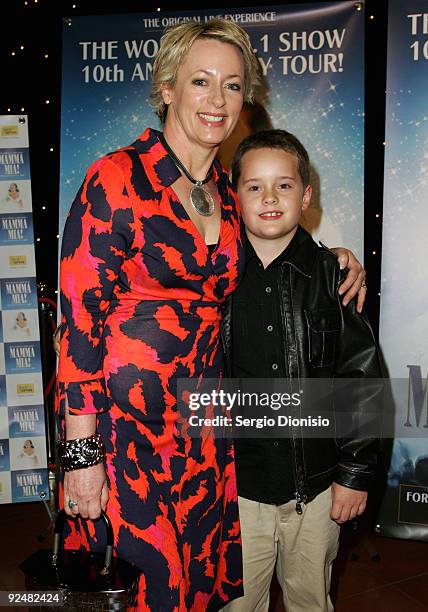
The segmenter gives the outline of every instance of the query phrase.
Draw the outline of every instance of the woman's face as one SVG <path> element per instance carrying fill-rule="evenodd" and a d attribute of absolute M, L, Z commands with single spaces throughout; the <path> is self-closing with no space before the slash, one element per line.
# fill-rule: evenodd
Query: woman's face
<path fill-rule="evenodd" d="M 9 188 L 9 194 L 10 196 L 15 198 L 16 197 L 19 195 L 19 190 L 18 190 L 16 185 L 15 184 L 11 184 Z"/>
<path fill-rule="evenodd" d="M 30 441 L 32 440 L 26 440 L 23 446 L 24 453 L 29 456 L 31 456 L 34 452 L 34 447 L 32 442 Z"/>
<path fill-rule="evenodd" d="M 20 328 L 24 328 L 26 326 L 27 322 L 27 321 L 24 314 L 23 316 L 23 313 L 18 313 L 17 317 L 16 318 L 16 323 Z"/>
<path fill-rule="evenodd" d="M 163 91 L 164 102 L 169 106 L 165 126 L 175 135 L 185 137 L 189 144 L 207 147 L 218 147 L 233 131 L 243 105 L 244 63 L 241 52 L 234 45 L 207 38 L 200 38 L 194 42 L 179 68 L 175 85 L 170 88 L 166 87 Z"/>

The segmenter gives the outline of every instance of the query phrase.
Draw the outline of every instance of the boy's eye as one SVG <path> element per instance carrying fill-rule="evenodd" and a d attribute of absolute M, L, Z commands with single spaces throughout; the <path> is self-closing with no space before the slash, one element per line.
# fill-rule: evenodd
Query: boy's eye
<path fill-rule="evenodd" d="M 253 185 L 249 187 L 249 191 L 258 191 L 260 189 L 259 186 L 255 185 Z"/>
<path fill-rule="evenodd" d="M 288 183 L 283 183 L 279 185 L 280 189 L 290 189 L 291 187 L 292 186 Z"/>
<path fill-rule="evenodd" d="M 194 79 L 193 82 L 194 85 L 198 86 L 202 86 L 206 84 L 206 81 L 203 79 Z"/>

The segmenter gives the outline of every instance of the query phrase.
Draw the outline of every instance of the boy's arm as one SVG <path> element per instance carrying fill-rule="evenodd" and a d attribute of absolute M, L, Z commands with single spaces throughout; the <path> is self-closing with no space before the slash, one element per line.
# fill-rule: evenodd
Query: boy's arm
<path fill-rule="evenodd" d="M 369 323 L 364 313 L 357 314 L 355 299 L 345 308 L 341 303 L 338 295 L 338 301 L 341 311 L 341 331 L 337 346 L 335 374 L 336 379 L 353 379 L 351 380 L 336 380 L 335 406 L 339 422 L 339 433 L 336 442 L 339 449 L 339 462 L 334 476 L 332 509 L 331 515 L 334 520 L 341 523 L 353 518 L 364 511 L 367 497 L 367 491 L 374 477 L 378 450 L 378 427 L 382 395 L 382 382 L 369 379 L 382 379 L 378 349 Z M 337 269 L 337 280 L 339 284 L 344 273 Z M 370 431 L 361 431 L 362 425 Z"/>

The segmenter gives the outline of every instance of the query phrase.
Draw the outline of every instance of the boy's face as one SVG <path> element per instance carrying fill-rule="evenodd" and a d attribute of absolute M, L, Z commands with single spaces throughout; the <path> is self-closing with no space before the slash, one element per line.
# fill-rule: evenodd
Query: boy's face
<path fill-rule="evenodd" d="M 298 163 L 297 156 L 281 149 L 264 148 L 251 150 L 244 154 L 241 160 L 241 173 L 238 185 L 238 197 L 241 207 L 243 220 L 250 239 L 254 237 L 260 239 L 285 241 L 285 245 L 290 241 L 296 230 L 303 210 L 307 209 L 310 203 L 312 188 L 308 186 L 304 189 L 298 169 Z"/>

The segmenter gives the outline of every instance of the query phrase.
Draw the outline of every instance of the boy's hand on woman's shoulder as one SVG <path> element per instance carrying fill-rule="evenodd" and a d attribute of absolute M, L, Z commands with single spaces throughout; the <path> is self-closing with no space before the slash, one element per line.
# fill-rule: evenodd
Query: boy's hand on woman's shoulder
<path fill-rule="evenodd" d="M 364 512 L 367 500 L 367 492 L 353 489 L 346 487 L 335 482 L 332 483 L 332 504 L 330 516 L 336 523 L 341 524 L 353 519 Z"/>
<path fill-rule="evenodd" d="M 330 248 L 337 256 L 339 263 L 341 269 L 348 268 L 348 273 L 339 289 L 339 294 L 343 296 L 342 303 L 346 307 L 352 299 L 358 294 L 356 311 L 361 314 L 365 300 L 367 291 L 367 287 L 365 283 L 366 271 L 350 249 L 340 247 Z"/>

